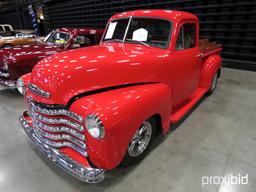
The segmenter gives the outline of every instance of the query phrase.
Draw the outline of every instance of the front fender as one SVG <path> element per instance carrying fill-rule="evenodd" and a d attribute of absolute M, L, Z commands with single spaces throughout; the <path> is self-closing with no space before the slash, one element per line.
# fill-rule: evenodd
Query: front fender
<path fill-rule="evenodd" d="M 220 55 L 219 54 L 215 54 L 213 55 L 212 55 L 205 60 L 203 67 L 201 70 L 199 85 L 199 87 L 209 90 L 211 85 L 212 79 L 215 73 L 220 69 L 221 69 L 222 63 L 222 59 Z"/>
<path fill-rule="evenodd" d="M 86 96 L 76 101 L 71 105 L 70 110 L 84 117 L 90 114 L 96 114 L 101 120 L 105 128 L 105 138 L 98 140 L 93 138 L 86 132 L 88 151 L 89 156 L 91 161 L 95 166 L 109 170 L 115 168 L 122 160 L 127 150 L 130 141 L 136 130 L 140 127 L 143 122 L 155 114 L 159 114 L 161 117 L 161 123 L 165 133 L 169 127 L 169 119 L 171 111 L 171 95 L 169 87 L 167 85 L 160 83 L 155 83 L 153 84 L 147 84 L 124 87 L 124 88 L 117 89 Z"/>

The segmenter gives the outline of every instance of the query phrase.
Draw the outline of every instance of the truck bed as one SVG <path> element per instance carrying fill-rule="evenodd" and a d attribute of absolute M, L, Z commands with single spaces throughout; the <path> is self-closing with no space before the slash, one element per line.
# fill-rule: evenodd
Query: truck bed
<path fill-rule="evenodd" d="M 218 43 L 214 41 L 215 42 L 209 42 L 209 39 L 207 38 L 203 38 L 205 39 L 200 39 L 199 42 L 199 47 L 202 52 L 204 58 L 205 57 L 206 57 L 214 53 L 217 53 L 221 51 L 222 49 L 221 44 L 218 44 Z"/>

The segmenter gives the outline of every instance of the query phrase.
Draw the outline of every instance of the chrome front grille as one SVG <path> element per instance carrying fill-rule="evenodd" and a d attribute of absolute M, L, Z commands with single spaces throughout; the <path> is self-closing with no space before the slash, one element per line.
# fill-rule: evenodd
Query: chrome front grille
<path fill-rule="evenodd" d="M 33 111 L 32 107 L 31 110 L 31 115 L 36 119 L 42 122 L 42 123 L 58 125 L 60 124 L 70 126 L 70 127 L 75 129 L 76 130 L 80 131 L 84 131 L 84 130 L 83 126 L 80 125 L 67 119 L 62 118 L 58 118 L 46 117 L 42 115 L 41 115 L 37 112 Z"/>
<path fill-rule="evenodd" d="M 84 126 L 82 125 L 84 121 L 83 118 L 74 113 L 63 108 L 59 108 L 59 106 L 54 107 L 52 104 L 50 109 L 47 105 L 37 103 L 30 100 L 28 102 L 30 114 L 35 132 L 36 136 L 44 143 L 52 147 L 57 148 L 67 147 L 71 148 L 76 151 L 80 154 L 86 157 L 87 156 L 85 140 L 86 140 L 84 133 Z"/>
<path fill-rule="evenodd" d="M 31 101 L 31 106 L 33 111 L 39 112 L 46 115 L 62 115 L 67 116 L 75 120 L 81 122 L 79 123 L 83 123 L 83 118 L 80 116 L 76 115 L 76 114 L 65 109 L 47 109 L 36 105 L 32 102 Z"/>
<path fill-rule="evenodd" d="M 62 133 L 67 133 L 83 141 L 85 140 L 85 136 L 82 134 L 81 134 L 73 129 L 71 128 L 60 126 L 53 126 L 55 127 L 48 126 L 40 122 L 35 119 L 34 118 L 33 123 L 34 125 L 40 129 L 48 132 L 59 133 L 64 132 Z"/>

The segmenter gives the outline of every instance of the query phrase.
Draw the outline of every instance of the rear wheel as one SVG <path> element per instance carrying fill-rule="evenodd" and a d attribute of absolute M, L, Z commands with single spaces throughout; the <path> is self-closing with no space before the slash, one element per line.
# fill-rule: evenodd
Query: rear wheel
<path fill-rule="evenodd" d="M 140 128 L 138 129 L 131 140 L 129 145 L 125 156 L 123 160 L 120 165 L 123 166 L 128 166 L 132 164 L 136 163 L 140 161 L 145 157 L 149 150 L 155 137 L 156 133 L 156 120 L 155 118 L 151 118 L 148 120 L 144 121 Z"/>
<path fill-rule="evenodd" d="M 217 71 L 213 77 L 212 81 L 211 86 L 208 92 L 209 95 L 213 93 L 215 90 L 217 86 L 218 78 L 218 73 Z"/>

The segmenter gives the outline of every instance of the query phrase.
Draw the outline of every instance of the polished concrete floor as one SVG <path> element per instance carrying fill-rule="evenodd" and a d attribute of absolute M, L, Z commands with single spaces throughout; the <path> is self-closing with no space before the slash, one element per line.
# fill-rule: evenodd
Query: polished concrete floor
<path fill-rule="evenodd" d="M 113 171 L 107 173 L 107 177 L 102 183 L 93 185 L 85 184 L 78 181 L 57 168 L 44 157 L 34 149 L 21 129 L 17 119 L 19 113 L 23 111 L 24 107 L 23 100 L 15 91 L 1 88 L 0 95 L 0 191 L 3 192 L 80 192 L 95 191 L 124 192 L 143 191 L 147 192 L 151 191 L 172 192 L 198 192 L 202 191 L 213 192 L 235 192 L 239 191 L 246 192 L 255 192 L 256 186 L 256 73 L 252 72 L 230 69 L 224 69 L 216 91 L 213 95 L 204 99 L 179 125 L 172 127 L 172 131 L 166 137 L 160 137 L 155 143 L 155 147 L 145 160 L 138 165 L 128 168 L 119 168 Z M 202 188 L 202 177 L 207 176 L 224 176 L 229 174 L 239 174 L 243 175 L 248 174 L 249 180 L 249 185 L 232 185 L 226 181 L 219 185 L 206 185 Z"/>

